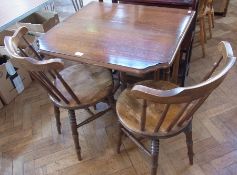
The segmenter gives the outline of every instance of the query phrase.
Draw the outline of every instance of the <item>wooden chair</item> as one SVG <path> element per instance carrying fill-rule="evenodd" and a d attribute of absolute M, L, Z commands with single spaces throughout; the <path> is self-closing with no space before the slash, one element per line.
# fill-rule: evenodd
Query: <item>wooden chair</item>
<path fill-rule="evenodd" d="M 212 28 L 214 28 L 214 11 L 213 4 L 213 0 L 207 0 L 207 3 L 205 8 L 204 15 L 207 16 L 208 21 L 208 25 L 209 35 L 211 39 L 212 37 Z M 207 39 L 206 37 L 206 33 L 205 35 L 205 43 Z"/>
<path fill-rule="evenodd" d="M 212 12 L 213 7 L 212 4 L 212 0 L 200 0 L 198 13 L 198 17 L 197 17 L 199 21 L 200 31 L 199 36 L 200 34 L 200 42 L 202 49 L 203 57 L 205 57 L 205 44 L 207 41 L 206 33 L 205 18 L 208 17 L 208 27 L 210 38 L 212 38 L 212 30 L 214 23 L 214 11 Z"/>
<path fill-rule="evenodd" d="M 79 9 L 83 7 L 83 0 L 71 0 L 76 13 L 78 10 L 79 12 Z"/>
<path fill-rule="evenodd" d="M 120 130 L 117 150 L 119 154 L 122 141 L 122 137 L 124 134 L 130 138 L 134 143 L 152 158 L 151 169 L 151 175 L 156 175 L 158 166 L 159 144 L 159 140 L 175 136 L 182 132 L 184 132 L 186 136 L 186 140 L 188 151 L 189 161 L 192 166 L 193 162 L 193 154 L 192 127 L 192 119 L 194 114 L 212 92 L 215 89 L 220 85 L 235 62 L 236 59 L 233 55 L 232 48 L 228 42 L 221 42 L 219 45 L 219 49 L 223 55 L 214 65 L 211 71 L 204 77 L 203 82 L 193 86 L 187 87 L 177 87 L 177 85 L 164 81 L 144 81 L 137 84 L 131 89 L 127 89 L 122 92 L 117 101 L 116 110 L 120 124 Z M 151 150 L 147 149 L 140 141 L 141 138 L 151 139 Z M 222 61 L 226 61 L 224 67 L 219 73 L 212 77 L 213 72 L 217 69 Z"/>
<path fill-rule="evenodd" d="M 211 21 L 212 28 L 214 28 L 214 15 L 215 13 L 213 5 L 213 0 L 208 0 L 207 7 L 206 12 L 207 10 L 208 16 L 209 19 L 210 17 L 209 21 Z"/>
<path fill-rule="evenodd" d="M 78 64 L 68 67 L 64 69 L 64 65 L 61 59 L 38 60 L 28 57 L 24 51 L 18 49 L 19 42 L 22 37 L 28 32 L 27 28 L 23 27 L 18 29 L 12 37 L 5 37 L 4 41 L 6 49 L 12 57 L 11 61 L 20 64 L 29 72 L 33 79 L 37 80 L 40 85 L 48 92 L 50 99 L 54 105 L 54 109 L 57 129 L 59 134 L 61 134 L 60 112 L 59 108 L 63 108 L 68 110 L 69 117 L 71 126 L 72 134 L 77 154 L 79 160 L 81 160 L 81 148 L 80 148 L 77 128 L 78 128 L 96 119 L 104 114 L 111 109 L 111 107 L 113 104 L 113 84 L 111 72 L 108 70 L 100 67 L 84 64 Z M 78 124 L 77 123 L 75 112 L 78 109 L 84 109 L 90 113 L 91 117 Z M 102 101 L 106 101 L 109 105 L 109 107 L 102 111 L 95 114 L 88 108 Z M 23 54 L 25 56 L 20 56 Z"/>
<path fill-rule="evenodd" d="M 205 43 L 206 39 L 205 24 L 205 18 L 206 14 L 205 12 L 208 0 L 200 0 L 199 3 L 198 17 L 197 18 L 199 22 L 200 32 L 199 31 L 200 42 L 202 49 L 202 56 L 205 57 Z"/>

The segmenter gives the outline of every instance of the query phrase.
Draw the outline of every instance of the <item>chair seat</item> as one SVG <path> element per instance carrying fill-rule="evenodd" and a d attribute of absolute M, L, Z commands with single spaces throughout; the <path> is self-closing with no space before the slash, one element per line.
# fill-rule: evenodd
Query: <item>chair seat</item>
<path fill-rule="evenodd" d="M 130 89 L 127 89 L 122 92 L 117 101 L 116 108 L 119 119 L 124 127 L 136 133 L 141 133 L 140 126 L 141 117 L 143 108 L 142 105 L 143 100 L 139 99 L 136 99 L 132 94 Z M 165 105 L 151 102 L 148 101 L 147 104 L 146 119 L 145 132 L 149 134 L 153 134 L 155 128 L 160 118 L 163 111 L 164 111 Z M 165 134 L 167 129 L 169 125 L 176 115 L 184 105 L 185 104 L 172 104 L 162 125 L 161 126 L 159 131 Z M 140 82 L 137 84 L 157 89 L 163 90 L 167 90 L 172 89 L 177 87 L 177 85 L 171 83 L 166 81 L 156 81 L 151 80 L 147 81 Z"/>
<path fill-rule="evenodd" d="M 78 108 L 94 104 L 101 100 L 105 98 L 110 94 L 113 89 L 113 84 L 111 72 L 107 69 L 100 67 L 91 65 L 83 64 L 76 64 L 78 65 L 71 66 L 61 71 L 60 74 L 78 98 L 81 104 L 77 104 L 76 102 L 68 92 L 63 85 L 59 79 L 57 77 L 54 83 L 56 87 L 66 98 L 70 103 L 68 104 L 62 101 L 59 102 L 54 99 L 51 97 L 54 103 L 61 107 L 65 107 Z"/>

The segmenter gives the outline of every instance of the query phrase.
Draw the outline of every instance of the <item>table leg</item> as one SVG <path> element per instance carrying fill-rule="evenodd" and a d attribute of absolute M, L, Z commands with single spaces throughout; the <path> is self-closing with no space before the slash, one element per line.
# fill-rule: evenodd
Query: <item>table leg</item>
<path fill-rule="evenodd" d="M 126 73 L 124 72 L 120 72 L 120 76 L 121 86 L 121 90 L 123 90 L 127 88 L 127 86 Z"/>
<path fill-rule="evenodd" d="M 179 49 L 175 57 L 175 59 L 173 65 L 172 77 L 172 81 L 177 84 L 178 82 L 179 67 L 181 53 L 180 55 L 180 49 Z"/>

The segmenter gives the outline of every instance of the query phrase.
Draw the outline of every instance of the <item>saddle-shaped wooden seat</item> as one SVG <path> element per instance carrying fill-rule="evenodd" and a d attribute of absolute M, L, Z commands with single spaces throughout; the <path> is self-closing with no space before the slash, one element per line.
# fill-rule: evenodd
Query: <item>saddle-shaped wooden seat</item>
<path fill-rule="evenodd" d="M 111 73 L 110 71 L 104 68 L 96 66 L 84 64 L 76 64 L 78 65 L 71 66 L 61 71 L 60 74 L 70 87 L 77 97 L 81 103 L 77 104 L 77 103 L 71 96 L 69 92 L 67 91 L 62 83 L 58 77 L 54 82 L 56 88 L 68 99 L 69 103 L 70 104 L 66 104 L 66 103 L 62 101 L 60 102 L 54 101 L 58 106 L 63 107 L 70 105 L 72 108 L 75 107 L 85 107 L 89 105 L 97 103 L 98 101 L 107 97 L 111 92 L 113 88 L 113 83 Z"/>
<path fill-rule="evenodd" d="M 120 120 L 125 127 L 139 133 L 140 129 L 140 122 L 143 111 L 143 103 L 145 101 L 141 99 L 137 99 L 132 92 L 131 89 L 126 89 L 120 95 L 116 105 L 117 113 L 119 117 L 120 115 Z M 156 103 L 149 101 L 147 102 L 146 115 L 146 131 L 150 132 L 154 132 L 156 125 L 157 121 L 159 121 L 165 109 L 165 104 Z M 160 131 L 166 133 L 172 120 L 174 120 L 175 117 L 178 112 L 183 108 L 185 104 L 175 104 L 170 107 L 170 108 L 160 128 Z M 157 81 L 147 80 L 149 81 L 144 81 L 139 83 L 139 85 L 141 85 L 152 88 L 156 89 L 165 90 L 169 90 L 178 87 L 176 84 L 171 83 L 167 81 Z"/>

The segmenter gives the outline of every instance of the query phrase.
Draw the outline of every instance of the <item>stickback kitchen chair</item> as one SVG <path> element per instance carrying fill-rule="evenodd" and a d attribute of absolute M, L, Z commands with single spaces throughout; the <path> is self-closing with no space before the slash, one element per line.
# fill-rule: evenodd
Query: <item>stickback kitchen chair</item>
<path fill-rule="evenodd" d="M 40 85 L 48 92 L 50 99 L 54 105 L 54 109 L 57 129 L 59 134 L 61 134 L 60 112 L 59 108 L 63 108 L 68 110 L 71 127 L 72 134 L 78 159 L 81 160 L 81 149 L 79 143 L 78 133 L 77 129 L 82 126 L 96 119 L 104 114 L 111 109 L 113 101 L 113 86 L 112 75 L 110 71 L 106 69 L 100 67 L 84 64 L 78 64 L 68 67 L 64 69 L 64 65 L 61 59 L 37 60 L 33 58 L 27 56 L 22 49 L 18 49 L 19 42 L 22 37 L 28 32 L 28 28 L 22 27 L 17 30 L 12 37 L 5 37 L 4 41 L 6 49 L 12 57 L 11 62 L 17 62 L 23 66 L 30 74 L 33 79 L 37 80 Z M 78 109 L 84 109 L 90 113 L 91 117 L 78 124 L 77 123 L 75 112 Z M 104 110 L 95 114 L 88 107 L 93 106 L 102 101 L 106 101 L 110 106 Z"/>
<path fill-rule="evenodd" d="M 117 101 L 116 110 L 120 124 L 120 130 L 117 150 L 119 154 L 122 141 L 122 137 L 124 134 L 130 138 L 134 143 L 152 158 L 151 169 L 151 175 L 156 175 L 158 166 L 159 144 L 159 140 L 172 137 L 182 132 L 185 132 L 189 159 L 191 166 L 193 163 L 193 152 L 192 129 L 192 119 L 194 114 L 213 91 L 222 83 L 230 69 L 234 64 L 236 59 L 233 55 L 232 48 L 228 42 L 221 42 L 219 45 L 219 49 L 223 55 L 214 65 L 212 69 L 204 78 L 202 82 L 196 85 L 187 87 L 179 87 L 172 83 L 165 81 L 155 81 L 149 80 L 138 83 L 131 89 L 127 89 L 122 92 Z M 142 138 L 151 139 L 151 150 L 147 149 L 140 140 Z M 214 76 L 211 76 L 219 66 L 222 61 L 226 61 L 225 64 L 219 73 Z"/>

